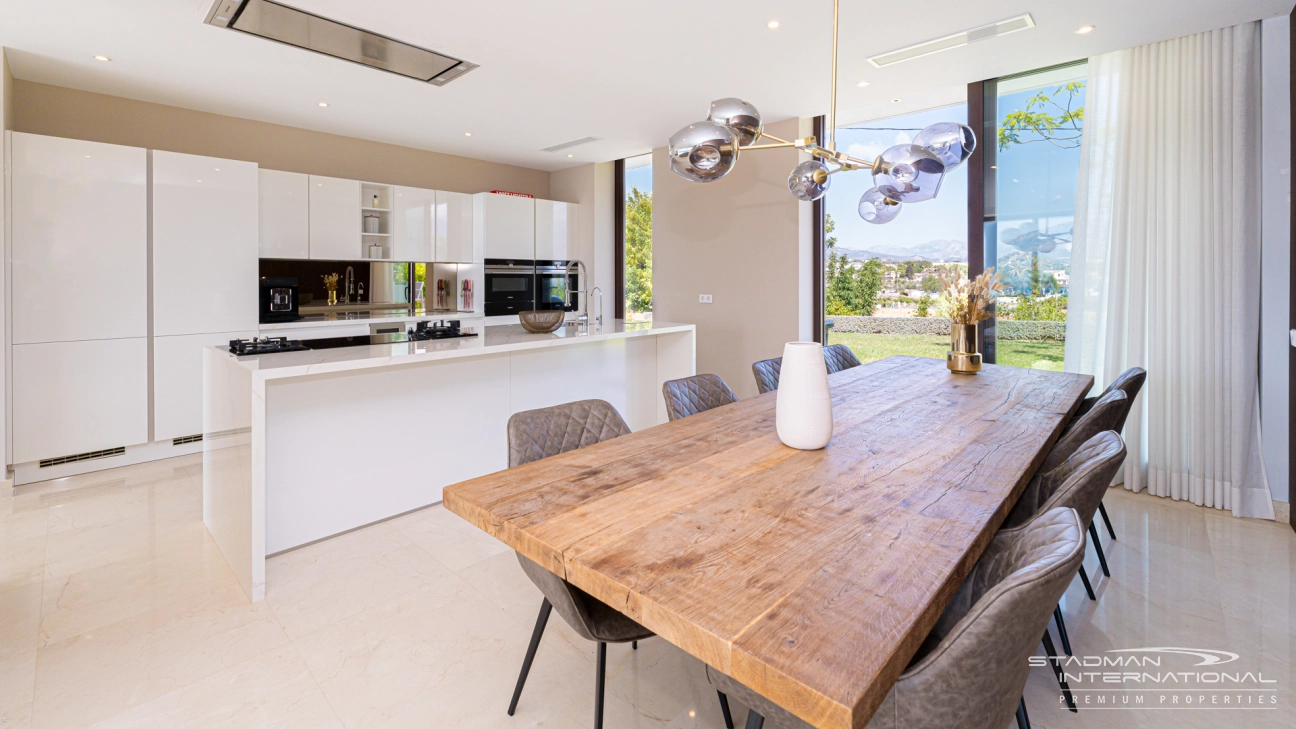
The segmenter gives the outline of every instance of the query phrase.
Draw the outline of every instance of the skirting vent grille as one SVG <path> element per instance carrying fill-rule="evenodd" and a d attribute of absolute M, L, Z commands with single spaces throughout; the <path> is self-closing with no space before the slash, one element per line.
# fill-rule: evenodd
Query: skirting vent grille
<path fill-rule="evenodd" d="M 70 463 L 124 455 L 126 451 L 124 447 L 113 448 L 60 457 L 52 458 L 39 461 L 39 467 L 42 468 L 60 465 Z"/>
<path fill-rule="evenodd" d="M 174 438 L 173 441 L 173 446 L 177 446 L 202 441 L 204 436 L 201 434 L 187 436 Z"/>
<path fill-rule="evenodd" d="M 926 42 L 878 55 L 868 59 L 871 64 L 879 68 L 988 39 L 1035 27 L 1032 17 L 1028 14 L 972 29 Z"/>

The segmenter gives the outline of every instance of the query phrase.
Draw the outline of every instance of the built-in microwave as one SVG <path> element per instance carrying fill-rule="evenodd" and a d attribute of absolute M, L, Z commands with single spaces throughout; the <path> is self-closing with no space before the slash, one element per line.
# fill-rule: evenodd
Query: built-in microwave
<path fill-rule="evenodd" d="M 520 259 L 488 259 L 484 261 L 484 282 L 485 286 L 484 311 L 486 316 L 515 315 L 522 311 L 532 310 L 536 309 L 535 282 L 535 261 Z"/>
<path fill-rule="evenodd" d="M 536 260 L 535 275 L 536 309 L 574 311 L 578 308 L 579 286 L 579 279 L 574 263 L 562 260 Z"/>
<path fill-rule="evenodd" d="M 298 296 L 298 279 L 294 277 L 282 277 L 264 276 L 260 278 L 259 311 L 259 323 L 291 322 L 300 320 Z"/>

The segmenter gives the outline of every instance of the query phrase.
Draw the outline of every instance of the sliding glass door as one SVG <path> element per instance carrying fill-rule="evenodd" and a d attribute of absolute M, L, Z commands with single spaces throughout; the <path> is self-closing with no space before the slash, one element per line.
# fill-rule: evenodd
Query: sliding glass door
<path fill-rule="evenodd" d="M 857 211 L 860 196 L 875 184 L 866 171 L 834 175 L 825 202 L 824 233 L 825 320 L 829 323 L 828 344 L 845 343 L 865 362 L 899 354 L 944 359 L 949 346 L 948 326 L 942 332 L 939 271 L 967 269 L 967 168 L 962 166 L 948 175 L 936 200 L 906 208 L 896 220 L 884 225 L 873 225 L 862 220 Z M 870 160 L 892 145 L 909 143 L 916 132 L 937 121 L 966 121 L 967 105 L 962 104 L 838 127 L 836 134 L 838 147 L 855 157 Z"/>
<path fill-rule="evenodd" d="M 1080 63 L 1003 78 L 983 84 L 983 122 L 981 129 L 995 132 L 978 141 L 985 171 L 984 266 L 994 266 L 1004 281 L 1005 291 L 985 332 L 987 359 L 998 364 L 1060 371 L 1063 365 L 1073 224 L 1079 168 L 1085 94 L 1086 64 Z"/>

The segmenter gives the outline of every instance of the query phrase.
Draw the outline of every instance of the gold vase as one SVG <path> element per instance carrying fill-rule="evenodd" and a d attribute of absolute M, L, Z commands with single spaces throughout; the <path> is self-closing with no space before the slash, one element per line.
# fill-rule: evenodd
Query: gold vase
<path fill-rule="evenodd" d="M 947 368 L 955 374 L 975 374 L 981 370 L 982 364 L 982 356 L 979 350 L 977 324 L 965 325 L 951 322 L 951 341 L 950 350 L 947 354 Z"/>
<path fill-rule="evenodd" d="M 328 290 L 328 305 L 332 306 L 337 304 L 338 302 L 337 294 L 336 290 Z"/>

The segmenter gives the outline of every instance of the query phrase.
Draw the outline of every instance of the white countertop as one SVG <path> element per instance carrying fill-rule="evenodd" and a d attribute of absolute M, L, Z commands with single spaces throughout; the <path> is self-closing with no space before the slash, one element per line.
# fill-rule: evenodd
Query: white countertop
<path fill-rule="evenodd" d="M 570 345 L 620 338 L 630 338 L 693 331 L 694 325 L 663 322 L 629 322 L 616 320 L 600 328 L 596 325 L 587 327 L 565 326 L 550 334 L 536 334 L 525 331 L 520 325 L 481 327 L 477 337 L 397 343 L 235 357 L 223 346 L 210 347 L 251 371 L 257 380 L 269 380 L 418 363 L 425 361 L 493 354 L 521 350 Z"/>
<path fill-rule="evenodd" d="M 375 324 L 399 322 L 410 322 L 424 320 L 459 320 L 475 318 L 482 318 L 483 315 L 470 312 L 443 311 L 410 315 L 406 313 L 395 313 L 391 311 L 352 311 L 354 312 L 315 313 L 304 315 L 302 319 L 294 322 L 268 323 L 259 324 L 258 331 L 280 331 L 338 325 Z"/>

